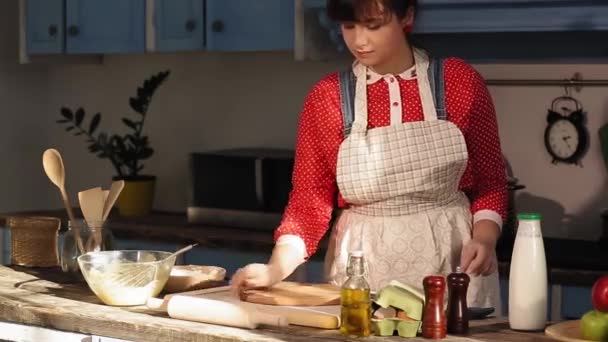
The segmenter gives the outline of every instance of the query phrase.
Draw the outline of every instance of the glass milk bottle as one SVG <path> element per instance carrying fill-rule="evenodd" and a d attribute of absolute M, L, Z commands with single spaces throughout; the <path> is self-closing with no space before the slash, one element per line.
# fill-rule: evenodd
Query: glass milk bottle
<path fill-rule="evenodd" d="M 546 260 L 541 228 L 541 215 L 535 213 L 518 215 L 518 228 L 515 239 L 510 267 L 509 286 L 509 323 L 512 330 L 543 330 L 546 324 L 547 316 L 547 294 L 548 286 Z"/>

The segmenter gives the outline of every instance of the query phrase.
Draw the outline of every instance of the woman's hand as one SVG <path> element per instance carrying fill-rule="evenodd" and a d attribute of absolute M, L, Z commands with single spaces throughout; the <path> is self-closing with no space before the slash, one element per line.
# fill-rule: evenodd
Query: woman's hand
<path fill-rule="evenodd" d="M 258 263 L 250 264 L 236 271 L 231 280 L 231 286 L 234 291 L 239 291 L 246 289 L 264 287 L 269 287 L 281 281 L 281 277 L 276 268 L 271 265 Z"/>
<path fill-rule="evenodd" d="M 488 220 L 480 220 L 474 224 L 473 231 L 473 237 L 463 248 L 461 256 L 461 269 L 466 273 L 476 276 L 482 275 L 487 276 L 493 273 L 497 270 L 496 245 L 497 240 L 500 234 L 500 227 L 494 221 Z"/>
<path fill-rule="evenodd" d="M 295 247 L 289 243 L 278 243 L 273 250 L 272 256 L 267 264 L 258 263 L 250 264 L 236 271 L 231 280 L 231 288 L 237 293 L 244 289 L 264 287 L 268 287 L 272 286 L 286 278 L 301 264 L 305 261 L 303 251 Z"/>
<path fill-rule="evenodd" d="M 475 239 L 471 239 L 463 248 L 461 256 L 461 267 L 464 272 L 476 276 L 480 275 L 487 276 L 493 273 L 497 270 L 497 262 L 495 250 L 495 244 L 484 241 L 479 241 Z"/>

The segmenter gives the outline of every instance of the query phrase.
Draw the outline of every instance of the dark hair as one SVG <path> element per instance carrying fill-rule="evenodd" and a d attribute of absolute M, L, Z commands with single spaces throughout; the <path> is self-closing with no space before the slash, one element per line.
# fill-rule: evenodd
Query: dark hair
<path fill-rule="evenodd" d="M 335 22 L 362 22 L 374 17 L 379 14 L 383 15 L 386 20 L 390 20 L 391 16 L 395 15 L 399 20 L 405 17 L 409 8 L 413 6 L 416 11 L 417 0 L 327 0 L 326 6 L 328 17 Z"/>

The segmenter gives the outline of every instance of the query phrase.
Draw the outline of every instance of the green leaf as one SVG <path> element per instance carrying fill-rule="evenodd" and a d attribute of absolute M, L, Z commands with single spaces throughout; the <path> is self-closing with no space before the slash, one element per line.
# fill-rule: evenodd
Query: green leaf
<path fill-rule="evenodd" d="M 127 118 L 123 118 L 122 120 L 125 125 L 136 131 L 137 129 L 137 124 L 131 120 Z"/>
<path fill-rule="evenodd" d="M 92 135 L 95 131 L 97 128 L 99 124 L 101 119 L 101 115 L 100 113 L 96 113 L 92 119 L 90 123 L 89 130 L 89 134 Z"/>
<path fill-rule="evenodd" d="M 154 150 L 151 148 L 144 148 L 139 154 L 139 158 L 142 159 L 146 159 L 150 157 L 154 154 Z"/>
<path fill-rule="evenodd" d="M 65 117 L 67 119 L 71 121 L 73 120 L 73 115 L 72 111 L 69 108 L 63 107 L 61 109 L 61 115 Z"/>
<path fill-rule="evenodd" d="M 100 151 L 101 150 L 97 144 L 92 144 L 88 146 L 88 148 L 91 153 L 95 153 Z"/>
<path fill-rule="evenodd" d="M 146 97 L 146 92 L 142 87 L 138 87 L 137 90 L 137 98 L 140 100 Z"/>
<path fill-rule="evenodd" d="M 125 155 L 124 154 L 127 149 L 123 141 L 119 136 L 115 135 L 110 139 L 110 145 L 114 147 L 117 154 L 121 155 Z"/>
<path fill-rule="evenodd" d="M 68 130 L 68 132 L 74 129 L 76 127 L 72 126 L 68 126 L 66 129 L 67 132 Z"/>
<path fill-rule="evenodd" d="M 100 133 L 98 136 L 98 144 L 99 144 L 101 148 L 106 148 L 107 143 L 108 145 L 107 134 L 103 133 Z"/>
<path fill-rule="evenodd" d="M 124 139 L 126 143 L 130 144 L 131 147 L 132 145 L 134 149 L 138 149 L 142 144 L 141 143 L 141 139 L 133 135 L 129 134 L 124 136 L 125 139 Z"/>
<path fill-rule="evenodd" d="M 140 114 L 143 114 L 143 108 L 142 104 L 140 100 L 135 98 L 130 98 L 129 102 L 132 109 L 136 112 Z"/>
<path fill-rule="evenodd" d="M 78 108 L 75 114 L 75 124 L 76 126 L 80 126 L 84 117 L 85 113 L 83 109 L 84 108 Z"/>

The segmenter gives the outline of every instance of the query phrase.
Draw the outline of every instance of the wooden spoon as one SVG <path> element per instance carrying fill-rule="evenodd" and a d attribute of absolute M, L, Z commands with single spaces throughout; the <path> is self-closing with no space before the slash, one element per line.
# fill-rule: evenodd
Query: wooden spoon
<path fill-rule="evenodd" d="M 43 154 L 43 167 L 47 176 L 55 186 L 59 187 L 63 202 L 68 214 L 69 219 L 73 224 L 73 229 L 79 250 L 83 254 L 83 247 L 79 232 L 69 199 L 68 200 L 68 195 L 65 189 L 65 170 L 61 155 L 56 149 L 47 149 Z"/>

